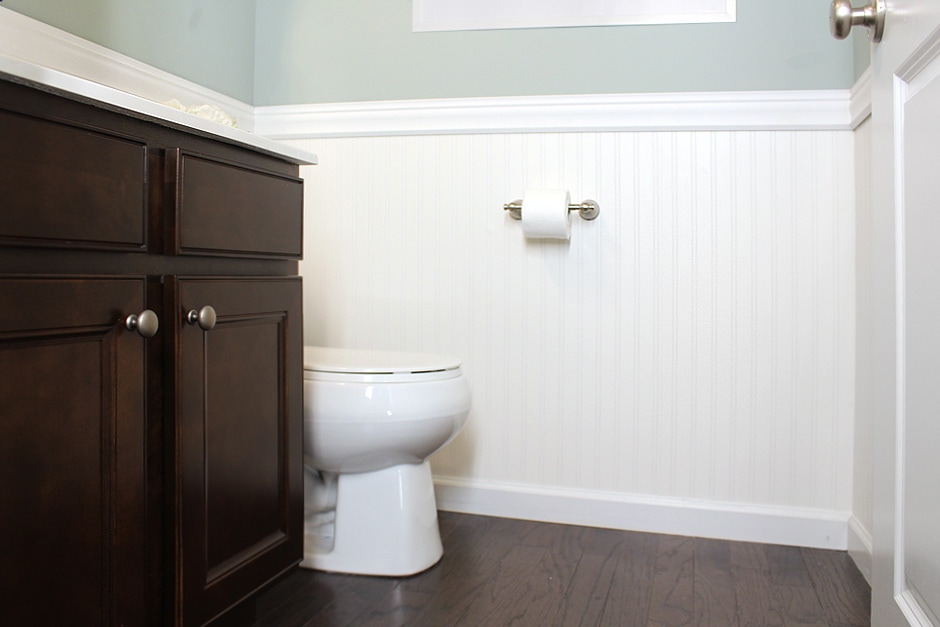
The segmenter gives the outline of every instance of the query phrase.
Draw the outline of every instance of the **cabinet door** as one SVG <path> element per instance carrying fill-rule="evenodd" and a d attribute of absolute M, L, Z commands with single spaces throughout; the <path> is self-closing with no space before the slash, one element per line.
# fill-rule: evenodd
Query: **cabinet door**
<path fill-rule="evenodd" d="M 64 625 L 145 624 L 146 559 L 145 528 L 145 452 L 144 338 L 125 328 L 125 318 L 144 309 L 144 279 L 1 278 L 0 283 L 0 509 L 0 612 L 6 625 Z"/>
<path fill-rule="evenodd" d="M 177 623 L 203 625 L 301 560 L 303 539 L 302 416 L 302 326 L 300 278 L 273 279 L 179 279 L 172 282 L 178 323 L 177 360 L 176 479 L 177 595 L 175 613 Z M 203 311 L 206 306 L 215 309 L 214 327 L 206 320 L 188 323 L 187 313 Z"/>

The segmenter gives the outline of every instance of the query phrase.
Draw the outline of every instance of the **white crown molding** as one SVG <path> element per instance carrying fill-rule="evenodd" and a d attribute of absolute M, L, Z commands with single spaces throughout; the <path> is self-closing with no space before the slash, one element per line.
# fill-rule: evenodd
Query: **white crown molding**
<path fill-rule="evenodd" d="M 562 96 L 541 96 L 411 100 L 330 104 L 287 105 L 256 107 L 255 130 L 266 136 L 283 139 L 328 137 L 533 132 L 666 131 L 691 130 L 847 130 L 852 128 L 849 90 L 807 90 L 803 91 L 707 92 Z"/>
<path fill-rule="evenodd" d="M 185 105 L 209 104 L 218 107 L 235 118 L 238 128 L 247 132 L 254 129 L 254 108 L 250 105 L 139 61 L 6 8 L 0 7 L 0 54 L 11 59 L 53 70 L 112 88 L 153 102 L 162 103 L 175 98 Z"/>
<path fill-rule="evenodd" d="M 435 477 L 435 492 L 439 509 L 456 512 L 567 524 L 721 539 L 842 550 L 847 549 L 849 513 L 836 511 L 737 504 L 559 488 L 549 488 L 441 477 Z"/>

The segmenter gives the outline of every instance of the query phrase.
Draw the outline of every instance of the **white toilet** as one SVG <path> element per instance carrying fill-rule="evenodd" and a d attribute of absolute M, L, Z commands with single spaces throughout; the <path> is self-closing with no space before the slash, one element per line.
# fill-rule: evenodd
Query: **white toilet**
<path fill-rule="evenodd" d="M 437 563 L 443 552 L 437 521 L 436 503 L 428 458 L 453 438 L 466 422 L 471 404 L 469 386 L 457 359 L 429 354 L 309 347 L 304 348 L 305 549 L 301 566 L 317 570 L 370 575 L 403 576 L 418 573 Z"/>

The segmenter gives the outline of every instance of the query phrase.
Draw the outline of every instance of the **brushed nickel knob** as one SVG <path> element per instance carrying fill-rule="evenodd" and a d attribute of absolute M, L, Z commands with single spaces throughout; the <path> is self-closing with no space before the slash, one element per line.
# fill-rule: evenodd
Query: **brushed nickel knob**
<path fill-rule="evenodd" d="M 833 0 L 830 13 L 830 29 L 833 36 L 838 39 L 845 39 L 849 34 L 853 26 L 860 25 L 869 29 L 869 36 L 872 42 L 876 43 L 882 40 L 884 29 L 886 6 L 884 0 L 871 0 L 865 7 L 856 8 L 852 7 L 850 0 Z"/>
<path fill-rule="evenodd" d="M 159 326 L 159 320 L 157 314 L 151 310 L 147 309 L 138 314 L 130 314 L 125 320 L 125 325 L 128 330 L 135 331 L 143 337 L 148 338 L 152 337 L 157 333 Z"/>
<path fill-rule="evenodd" d="M 205 331 L 211 330 L 216 325 L 216 312 L 212 306 L 207 305 L 198 310 L 191 310 L 187 313 L 186 318 L 187 323 L 191 325 L 197 325 Z"/>

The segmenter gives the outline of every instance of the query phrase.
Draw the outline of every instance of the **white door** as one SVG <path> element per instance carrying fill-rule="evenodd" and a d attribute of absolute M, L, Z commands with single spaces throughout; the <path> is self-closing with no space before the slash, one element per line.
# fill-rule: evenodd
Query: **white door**
<path fill-rule="evenodd" d="M 873 212 L 874 368 L 875 465 L 874 469 L 873 626 L 940 625 L 940 353 L 940 0 L 888 0 L 883 41 L 872 45 Z"/>

